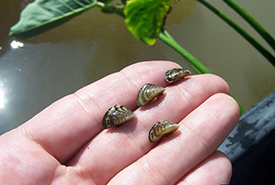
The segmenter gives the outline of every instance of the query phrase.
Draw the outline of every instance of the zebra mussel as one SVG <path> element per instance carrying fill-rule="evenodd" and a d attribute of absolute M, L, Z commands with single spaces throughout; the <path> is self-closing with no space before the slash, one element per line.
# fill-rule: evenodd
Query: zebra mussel
<path fill-rule="evenodd" d="M 120 105 L 115 105 L 109 109 L 105 114 L 103 118 L 102 125 L 104 129 L 107 129 L 112 127 L 113 126 L 119 125 L 135 117 L 135 115 L 131 110 L 124 106 Z"/>
<path fill-rule="evenodd" d="M 180 68 L 174 68 L 172 69 L 167 71 L 164 76 L 165 80 L 169 83 L 174 83 L 182 79 L 187 76 L 191 75 L 191 72 L 188 70 L 187 70 Z"/>
<path fill-rule="evenodd" d="M 136 101 L 137 101 L 137 105 L 140 107 L 145 105 L 150 102 L 154 100 L 161 94 L 165 91 L 165 88 L 152 84 L 147 83 L 139 90 Z"/>
<path fill-rule="evenodd" d="M 150 142 L 154 142 L 159 140 L 163 137 L 166 137 L 172 134 L 177 130 L 178 130 L 179 126 L 178 124 L 172 122 L 167 120 L 163 120 L 158 122 L 153 126 L 149 132 L 149 138 Z"/>

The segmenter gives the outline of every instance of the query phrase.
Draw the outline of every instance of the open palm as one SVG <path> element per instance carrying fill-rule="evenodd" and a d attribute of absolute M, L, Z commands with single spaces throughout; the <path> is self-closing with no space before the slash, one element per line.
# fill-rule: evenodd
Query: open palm
<path fill-rule="evenodd" d="M 228 183 L 231 175 L 231 164 L 225 155 L 216 150 L 236 124 L 239 117 L 239 110 L 235 101 L 226 94 L 229 90 L 227 84 L 220 78 L 214 75 L 193 75 L 173 85 L 167 84 L 163 78 L 164 72 L 179 65 L 174 63 L 162 61 L 151 61 L 138 63 L 130 66 L 117 73 L 112 74 L 81 89 L 73 94 L 69 95 L 54 103 L 26 123 L 15 129 L 0 136 L 0 184 L 95 184 L 177 184 L 215 184 Z M 126 123 L 108 130 L 103 130 L 101 123 L 105 112 L 115 104 L 123 105 L 133 110 L 137 117 Z M 170 120 L 180 125 L 179 130 L 172 135 L 155 144 L 148 141 L 148 133 L 153 124 L 160 120 Z M 151 83 L 166 87 L 164 94 L 155 101 L 139 109 L 136 104 L 136 94 L 145 83 Z"/>

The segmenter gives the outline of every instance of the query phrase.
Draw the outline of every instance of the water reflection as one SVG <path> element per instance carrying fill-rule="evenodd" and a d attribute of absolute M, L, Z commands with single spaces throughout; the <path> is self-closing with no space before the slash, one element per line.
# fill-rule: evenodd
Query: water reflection
<path fill-rule="evenodd" d="M 24 46 L 25 45 L 21 42 L 14 40 L 10 43 L 10 46 L 14 49 L 20 48 Z"/>
<path fill-rule="evenodd" d="M 4 100 L 5 102 L 4 96 L 4 92 L 1 88 L 0 86 L 0 109 L 3 109 L 5 107 L 5 103 Z"/>

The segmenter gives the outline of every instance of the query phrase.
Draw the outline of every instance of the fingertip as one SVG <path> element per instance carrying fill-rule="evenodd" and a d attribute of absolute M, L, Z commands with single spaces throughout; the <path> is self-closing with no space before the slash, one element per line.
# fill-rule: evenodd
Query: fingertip
<path fill-rule="evenodd" d="M 219 151 L 215 151 L 215 152 L 203 161 L 196 167 L 192 170 L 177 183 L 180 184 L 228 184 L 230 181 L 232 174 L 232 165 L 230 161 L 226 155 Z"/>
<path fill-rule="evenodd" d="M 144 61 L 142 62 L 138 62 L 134 64 L 128 66 L 124 68 L 119 72 L 122 77 L 124 76 L 128 80 L 138 89 L 143 85 L 146 83 L 153 83 L 157 85 L 164 86 L 168 85 L 164 78 L 164 75 L 166 71 L 172 68 L 180 67 L 180 65 L 174 62 L 168 61 Z"/>
<path fill-rule="evenodd" d="M 226 116 L 230 118 L 233 125 L 235 127 L 239 119 L 240 115 L 240 109 L 238 104 L 235 99 L 231 96 L 223 93 L 218 93 L 220 94 L 216 94 L 214 98 L 218 99 L 215 101 L 219 101 L 221 105 L 221 107 L 224 107 L 224 110 L 226 114 L 223 115 Z"/>
<path fill-rule="evenodd" d="M 216 87 L 219 88 L 216 92 L 225 93 L 225 94 L 229 94 L 230 90 L 228 83 L 221 77 L 215 74 L 203 74 L 209 76 L 209 78 L 211 78 L 213 82 L 217 84 Z"/>
<path fill-rule="evenodd" d="M 155 60 L 153 61 L 143 61 L 135 63 L 124 68 L 120 71 L 120 72 L 124 74 L 128 74 L 130 73 L 131 75 L 135 73 L 135 74 L 139 74 L 139 78 L 140 76 L 141 78 L 145 76 L 145 77 L 152 73 L 156 73 L 157 75 L 158 71 L 160 71 L 164 74 L 167 70 L 172 68 L 181 67 L 180 65 L 174 62 L 170 61 L 164 61 L 160 60 L 156 61 Z"/>
<path fill-rule="evenodd" d="M 217 151 L 213 154 L 215 158 L 216 157 L 219 161 L 217 164 L 221 170 L 222 170 L 224 175 L 221 180 L 223 182 L 229 183 L 232 175 L 232 168 L 233 170 L 232 164 L 230 160 L 227 155 L 220 151 Z"/>
<path fill-rule="evenodd" d="M 170 67 L 182 67 L 177 63 L 172 61 L 158 60 L 150 60 L 148 61 L 142 61 L 138 62 L 126 67 L 123 69 L 121 70 L 124 70 L 128 68 L 133 68 L 141 66 L 146 66 L 153 67 L 158 66 L 156 67 L 161 67 L 165 66 Z"/>
<path fill-rule="evenodd" d="M 231 106 L 233 117 L 234 115 L 235 121 L 236 122 L 238 122 L 240 115 L 240 109 L 239 105 L 237 101 L 234 97 L 231 96 L 227 96 L 228 100 L 229 102 L 230 100 L 229 105 Z"/>

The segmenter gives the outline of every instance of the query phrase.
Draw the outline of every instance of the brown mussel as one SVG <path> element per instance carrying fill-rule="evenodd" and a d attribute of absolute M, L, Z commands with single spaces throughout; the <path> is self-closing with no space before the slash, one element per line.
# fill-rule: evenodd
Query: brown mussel
<path fill-rule="evenodd" d="M 172 122 L 167 120 L 163 120 L 158 122 L 153 126 L 149 132 L 149 138 L 150 142 L 154 142 L 159 140 L 163 137 L 166 137 L 172 134 L 177 130 L 178 130 L 179 126 L 178 124 Z"/>
<path fill-rule="evenodd" d="M 154 100 L 161 94 L 165 91 L 165 88 L 152 84 L 147 83 L 139 90 L 136 101 L 137 101 L 137 105 L 140 107 Z"/>
<path fill-rule="evenodd" d="M 165 80 L 169 83 L 174 83 L 182 79 L 187 76 L 191 75 L 191 72 L 188 70 L 187 70 L 180 68 L 174 68 L 172 69 L 167 71 L 164 76 Z"/>
<path fill-rule="evenodd" d="M 105 114 L 103 118 L 102 125 L 104 129 L 107 129 L 112 127 L 113 126 L 119 125 L 135 117 L 135 115 L 131 110 L 124 106 L 120 105 L 115 105 L 109 109 Z"/>

